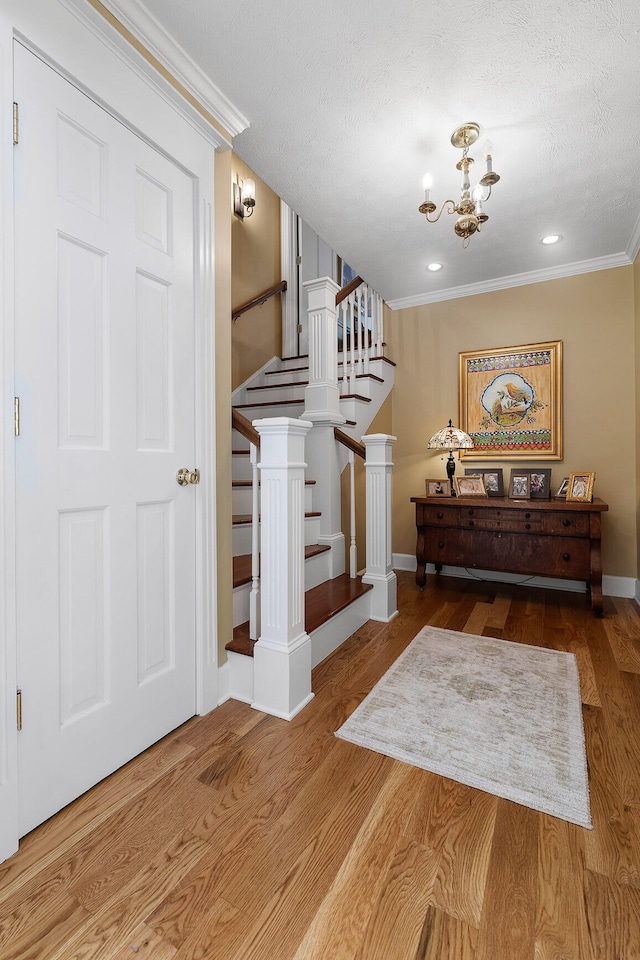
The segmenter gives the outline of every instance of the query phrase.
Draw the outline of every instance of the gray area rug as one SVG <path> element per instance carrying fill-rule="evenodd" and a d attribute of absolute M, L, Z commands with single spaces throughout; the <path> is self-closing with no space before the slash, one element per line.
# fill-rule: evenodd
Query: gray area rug
<path fill-rule="evenodd" d="M 577 664 L 573 654 L 425 626 L 335 735 L 342 739 L 487 792 L 590 829 L 591 824 L 586 757 Z"/>

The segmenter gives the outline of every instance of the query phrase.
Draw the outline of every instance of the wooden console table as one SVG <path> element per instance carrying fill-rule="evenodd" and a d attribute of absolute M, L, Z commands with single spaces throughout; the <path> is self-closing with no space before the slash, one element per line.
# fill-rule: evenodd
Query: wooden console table
<path fill-rule="evenodd" d="M 599 499 L 586 503 L 558 500 L 517 500 L 505 498 L 434 498 L 414 497 L 410 499 L 416 506 L 417 545 L 416 550 L 417 565 L 416 582 L 422 590 L 426 584 L 426 562 L 433 562 L 438 574 L 444 564 L 462 567 L 585 581 L 590 592 L 592 608 L 597 615 L 602 614 L 601 513 L 608 510 L 608 505 Z"/>

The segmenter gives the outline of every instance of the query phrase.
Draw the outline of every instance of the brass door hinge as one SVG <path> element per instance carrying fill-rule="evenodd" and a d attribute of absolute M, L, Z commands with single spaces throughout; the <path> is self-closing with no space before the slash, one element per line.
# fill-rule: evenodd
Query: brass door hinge
<path fill-rule="evenodd" d="M 14 433 L 15 437 L 20 436 L 20 397 L 14 397 Z"/>
<path fill-rule="evenodd" d="M 16 145 L 19 143 L 19 107 L 17 102 L 13 102 L 13 144 Z"/>
<path fill-rule="evenodd" d="M 18 687 L 16 694 L 16 714 L 17 730 L 20 731 L 22 730 L 22 690 Z"/>

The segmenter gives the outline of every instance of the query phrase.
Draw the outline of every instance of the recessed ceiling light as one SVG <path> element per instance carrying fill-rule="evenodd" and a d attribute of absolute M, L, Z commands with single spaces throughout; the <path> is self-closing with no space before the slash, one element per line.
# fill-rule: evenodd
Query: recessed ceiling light
<path fill-rule="evenodd" d="M 543 245 L 550 245 L 554 244 L 558 242 L 562 239 L 561 235 L 551 234 L 553 235 L 548 235 L 542 238 L 540 241 Z"/>
<path fill-rule="evenodd" d="M 437 262 L 435 262 L 428 264 L 427 269 L 427 270 L 432 272 L 436 272 L 442 269 L 443 265 L 442 264 Z"/>

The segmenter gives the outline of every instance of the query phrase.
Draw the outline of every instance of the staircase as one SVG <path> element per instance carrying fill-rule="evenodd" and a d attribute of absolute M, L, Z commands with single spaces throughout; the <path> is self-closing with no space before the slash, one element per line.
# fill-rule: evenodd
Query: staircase
<path fill-rule="evenodd" d="M 371 617 L 372 584 L 346 573 L 344 538 L 335 532 L 335 486 L 325 474 L 325 457 L 309 456 L 311 444 L 308 436 L 304 459 L 313 461 L 315 475 L 304 475 L 304 629 L 310 638 L 312 667 L 318 664 Z M 252 524 L 253 486 L 257 471 L 251 461 L 251 448 L 244 431 L 234 428 L 232 437 L 233 469 L 233 638 L 226 646 L 229 665 L 231 697 L 251 703 L 255 700 L 254 647 L 261 634 L 258 626 L 251 635 L 249 623 L 252 591 L 256 592 L 256 580 L 252 574 Z M 309 357 L 274 358 L 233 393 L 232 407 L 250 423 L 275 418 L 300 419 L 305 409 L 305 393 L 309 384 Z M 337 364 L 340 429 L 357 441 L 364 434 L 392 387 L 394 364 L 382 356 L 367 356 L 367 368 L 348 379 L 343 376 L 343 361 Z M 334 442 L 339 472 L 347 464 L 348 451 Z M 325 515 L 328 507 L 333 516 L 328 529 Z"/>

